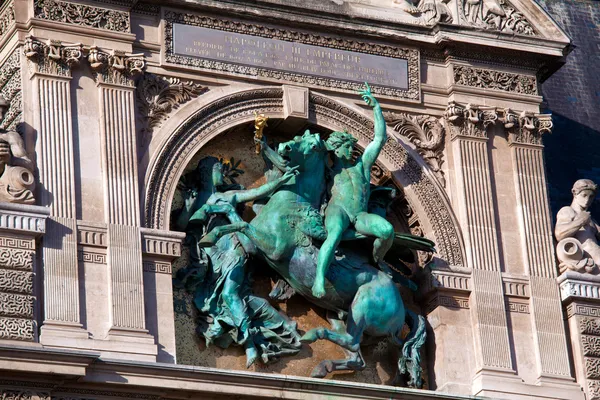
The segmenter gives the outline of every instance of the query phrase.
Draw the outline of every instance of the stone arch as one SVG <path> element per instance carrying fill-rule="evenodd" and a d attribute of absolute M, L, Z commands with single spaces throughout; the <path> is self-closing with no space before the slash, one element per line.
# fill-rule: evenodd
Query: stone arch
<path fill-rule="evenodd" d="M 146 227 L 168 230 L 171 203 L 178 181 L 186 166 L 201 147 L 217 135 L 234 126 L 254 121 L 254 112 L 264 113 L 273 118 L 284 118 L 283 87 L 268 87 L 245 90 L 225 95 L 197 110 L 168 137 L 149 163 L 149 174 L 146 183 L 144 209 Z M 424 234 L 436 242 L 439 258 L 450 266 L 457 267 L 465 266 L 464 247 L 460 229 L 447 197 L 420 156 L 409 147 L 393 130 L 388 128 L 389 139 L 380 155 L 379 162 L 390 171 L 394 179 L 404 190 L 409 204 L 419 217 Z M 346 105 L 319 93 L 311 92 L 309 98 L 309 122 L 331 130 L 346 130 L 359 139 L 358 145 L 364 148 L 372 138 L 374 123 L 362 110 Z"/>

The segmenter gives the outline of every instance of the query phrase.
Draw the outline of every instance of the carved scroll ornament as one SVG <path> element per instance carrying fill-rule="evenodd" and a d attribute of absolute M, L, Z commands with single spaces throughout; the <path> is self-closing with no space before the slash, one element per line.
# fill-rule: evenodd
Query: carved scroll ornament
<path fill-rule="evenodd" d="M 137 75 L 142 74 L 146 64 L 143 54 L 127 54 L 121 51 L 114 50 L 109 53 L 100 49 L 96 46 L 91 46 L 88 55 L 88 60 L 94 72 L 94 76 L 97 81 L 101 83 L 107 83 L 125 86 L 134 86 L 134 79 Z"/>

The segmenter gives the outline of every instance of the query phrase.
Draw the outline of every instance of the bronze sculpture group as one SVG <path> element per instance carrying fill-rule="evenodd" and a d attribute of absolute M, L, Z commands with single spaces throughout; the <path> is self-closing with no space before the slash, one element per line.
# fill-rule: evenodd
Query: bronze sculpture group
<path fill-rule="evenodd" d="M 398 251 L 388 252 L 389 248 L 433 252 L 434 243 L 424 238 L 395 232 L 385 217 L 385 208 L 372 206 L 370 175 L 371 168 L 387 139 L 385 124 L 380 106 L 367 87 L 359 93 L 374 112 L 375 137 L 359 158 L 353 160 L 352 151 L 356 140 L 346 132 L 333 132 L 326 141 L 308 130 L 302 135 L 279 145 L 275 152 L 261 135 L 267 119 L 256 116 L 257 147 L 272 168 L 266 173 L 267 183 L 255 189 L 245 190 L 235 183 L 224 184 L 223 163 L 210 157 L 201 161 L 199 168 L 202 179 L 198 188 L 187 188 L 185 205 L 177 220 L 177 227 L 190 233 L 191 264 L 179 273 L 175 283 L 183 285 L 194 295 L 194 302 L 206 322 L 199 330 L 207 342 L 226 347 L 232 342 L 245 347 L 248 367 L 259 357 L 266 362 L 281 355 L 298 353 L 302 343 L 325 339 L 341 346 L 347 355 L 346 359 L 324 361 L 314 368 L 312 377 L 322 377 L 337 370 L 361 370 L 366 366 L 359 347 L 364 336 L 389 338 L 403 349 L 398 361 L 399 373 L 408 375 L 408 386 L 422 388 L 422 374 L 419 351 L 426 338 L 424 318 L 405 308 L 398 284 L 415 289 L 416 285 L 398 271 Z M 253 295 L 246 271 L 246 264 L 251 257 L 263 260 L 283 278 L 271 295 L 282 298 L 296 292 L 327 311 L 332 328 L 313 328 L 300 337 L 293 322 L 280 313 L 264 299 Z M 249 223 L 241 218 L 239 206 L 253 200 L 256 216 Z M 344 246 L 344 241 L 359 241 L 360 245 Z M 408 335 L 401 334 L 406 323 L 409 329 Z"/>

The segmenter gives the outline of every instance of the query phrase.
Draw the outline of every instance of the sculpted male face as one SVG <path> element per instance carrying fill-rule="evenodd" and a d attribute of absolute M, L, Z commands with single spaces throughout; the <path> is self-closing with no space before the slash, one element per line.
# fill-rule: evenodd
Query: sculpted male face
<path fill-rule="evenodd" d="M 587 210 L 591 205 L 594 200 L 595 196 L 595 192 L 591 190 L 587 189 L 579 192 L 578 194 L 574 195 L 574 202 L 580 207 L 584 210 Z"/>

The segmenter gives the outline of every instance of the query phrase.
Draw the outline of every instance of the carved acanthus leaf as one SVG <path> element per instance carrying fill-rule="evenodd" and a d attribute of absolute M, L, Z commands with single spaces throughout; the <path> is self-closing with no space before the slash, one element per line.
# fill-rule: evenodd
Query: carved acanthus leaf
<path fill-rule="evenodd" d="M 146 121 L 146 125 L 145 130 L 150 132 L 168 118 L 169 114 L 181 105 L 206 92 L 208 88 L 199 84 L 189 81 L 182 81 L 177 78 L 169 78 L 148 74 L 139 83 L 137 89 L 137 95 L 139 102 L 139 111 Z"/>
<path fill-rule="evenodd" d="M 419 153 L 431 168 L 435 174 L 442 186 L 445 187 L 445 178 L 441 167 L 444 161 L 443 156 L 444 138 L 445 130 L 438 118 L 426 115 L 410 115 L 401 113 L 385 112 L 384 116 L 386 123 L 401 135 L 407 138 L 416 148 Z"/>

